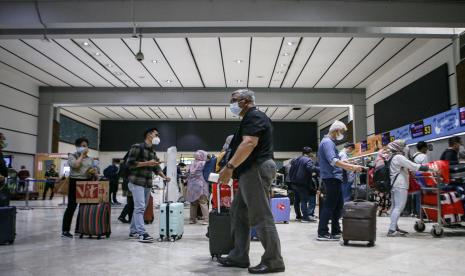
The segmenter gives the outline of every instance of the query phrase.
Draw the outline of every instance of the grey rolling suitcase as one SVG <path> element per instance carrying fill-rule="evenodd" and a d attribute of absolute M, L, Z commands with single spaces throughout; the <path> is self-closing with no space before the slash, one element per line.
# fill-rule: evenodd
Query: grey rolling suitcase
<path fill-rule="evenodd" d="M 368 246 L 371 247 L 375 245 L 376 237 L 377 207 L 376 203 L 358 199 L 358 190 L 355 189 L 355 201 L 346 202 L 344 205 L 342 220 L 343 224 L 343 231 L 342 236 L 344 245 L 348 245 L 350 241 L 366 241 Z M 366 185 L 367 191 L 365 196 L 368 197 L 368 185 Z M 356 177 L 355 185 L 356 187 L 358 177 Z"/>

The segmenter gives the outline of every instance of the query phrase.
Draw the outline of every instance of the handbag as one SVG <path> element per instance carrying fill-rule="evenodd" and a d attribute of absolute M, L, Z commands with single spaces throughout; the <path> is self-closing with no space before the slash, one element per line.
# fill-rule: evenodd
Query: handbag
<path fill-rule="evenodd" d="M 69 191 L 69 177 L 65 177 L 67 178 L 62 179 L 56 183 L 54 189 L 54 193 L 60 193 L 64 195 L 68 195 Z"/>

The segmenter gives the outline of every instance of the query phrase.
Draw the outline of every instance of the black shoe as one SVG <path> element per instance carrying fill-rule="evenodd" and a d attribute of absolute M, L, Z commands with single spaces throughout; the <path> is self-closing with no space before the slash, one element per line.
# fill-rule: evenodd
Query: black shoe
<path fill-rule="evenodd" d="M 69 232 L 62 232 L 62 235 L 61 236 L 65 238 L 68 238 L 73 239 L 73 235 Z"/>
<path fill-rule="evenodd" d="M 218 257 L 218 263 L 225 267 L 233 267 L 244 268 L 248 268 L 250 265 L 250 263 L 246 263 L 242 264 L 241 263 L 237 263 L 233 261 L 227 257 Z"/>
<path fill-rule="evenodd" d="M 119 217 L 118 220 L 123 223 L 126 224 L 130 223 L 128 222 L 130 221 L 126 220 L 127 219 L 123 217 Z"/>
<path fill-rule="evenodd" d="M 254 274 L 259 274 L 274 273 L 283 272 L 285 271 L 285 267 L 271 268 L 266 265 L 262 264 L 260 264 L 254 267 L 249 267 L 248 269 L 249 273 Z"/>

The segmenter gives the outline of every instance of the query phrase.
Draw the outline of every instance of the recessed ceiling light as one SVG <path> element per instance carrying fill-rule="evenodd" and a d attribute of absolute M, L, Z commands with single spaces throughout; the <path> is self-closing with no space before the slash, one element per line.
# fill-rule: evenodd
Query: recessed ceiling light
<path fill-rule="evenodd" d="M 130 80 L 125 80 L 125 83 L 129 84 L 132 83 Z"/>
<path fill-rule="evenodd" d="M 281 67 L 283 67 L 287 66 L 287 64 L 280 64 Z"/>
<path fill-rule="evenodd" d="M 122 72 L 117 72 L 119 71 L 115 72 L 114 73 L 114 74 L 119 76 L 122 75 Z"/>
<path fill-rule="evenodd" d="M 188 107 L 184 107 L 185 111 L 186 110 L 190 109 Z"/>
<path fill-rule="evenodd" d="M 84 47 L 85 46 L 89 46 L 89 44 L 86 40 L 85 42 L 83 42 Z"/>
<path fill-rule="evenodd" d="M 146 77 L 144 76 L 139 76 L 140 79 L 144 79 Z"/>
<path fill-rule="evenodd" d="M 237 83 L 242 83 L 244 81 L 242 80 L 236 80 Z"/>
<path fill-rule="evenodd" d="M 275 82 L 281 81 L 278 79 L 273 79 L 274 83 Z"/>
<path fill-rule="evenodd" d="M 165 82 L 168 83 L 172 83 L 174 81 L 170 80 L 166 80 Z"/>
<path fill-rule="evenodd" d="M 284 71 L 279 71 L 280 74 L 284 74 L 286 72 Z"/>
<path fill-rule="evenodd" d="M 191 115 L 189 115 L 189 118 L 193 118 L 193 116 Z"/>
<path fill-rule="evenodd" d="M 156 63 L 154 64 L 159 63 L 159 60 L 154 59 L 153 58 L 152 63 Z"/>
<path fill-rule="evenodd" d="M 264 78 L 264 76 L 260 76 L 262 75 L 256 77 L 260 79 L 263 78 Z"/>
<path fill-rule="evenodd" d="M 238 63 L 238 64 L 243 62 L 243 60 L 241 59 L 237 59 L 233 61 L 236 63 Z"/>
<path fill-rule="evenodd" d="M 284 51 L 283 56 L 289 56 L 291 54 L 287 52 L 285 52 Z"/>
<path fill-rule="evenodd" d="M 106 66 L 110 68 L 114 66 L 111 64 L 106 64 Z"/>
<path fill-rule="evenodd" d="M 98 56 L 102 55 L 98 52 L 93 53 L 97 56 Z"/>
<path fill-rule="evenodd" d="M 287 42 L 287 45 L 290 46 L 294 45 L 296 43 L 294 42 Z"/>

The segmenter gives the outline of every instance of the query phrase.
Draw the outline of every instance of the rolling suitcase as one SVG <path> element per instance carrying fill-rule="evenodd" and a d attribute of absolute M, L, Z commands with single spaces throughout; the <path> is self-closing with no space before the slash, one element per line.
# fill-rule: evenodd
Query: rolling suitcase
<path fill-rule="evenodd" d="M 342 220 L 343 224 L 343 231 L 342 236 L 344 245 L 348 245 L 350 241 L 367 241 L 369 247 L 375 246 L 376 236 L 376 221 L 377 205 L 376 203 L 357 199 L 358 195 L 356 188 L 355 193 L 355 200 L 347 202 L 344 205 Z M 356 181 L 354 183 L 356 186 Z"/>
<path fill-rule="evenodd" d="M 80 234 L 80 238 L 83 238 L 84 235 L 88 235 L 91 239 L 94 235 L 99 239 L 103 236 L 109 239 L 111 232 L 110 220 L 111 218 L 111 208 L 110 203 L 106 202 L 105 203 L 95 204 L 79 204 L 78 224 L 78 228 L 77 232 Z"/>
<path fill-rule="evenodd" d="M 158 241 L 173 241 L 173 242 L 182 238 L 184 231 L 184 204 L 180 203 L 167 201 L 161 204 L 160 203 L 159 223 L 159 237 Z M 165 183 L 166 195 L 166 199 L 169 198 L 168 195 L 169 194 L 168 183 Z M 165 194 L 163 189 L 163 199 L 165 199 Z"/>
<path fill-rule="evenodd" d="M 16 226 L 16 207 L 12 206 L 8 207 L 0 207 L 0 244 L 13 244 L 15 240 L 16 232 L 15 234 Z"/>
<path fill-rule="evenodd" d="M 282 197 L 280 198 L 272 198 L 270 202 L 270 204 L 274 219 L 275 223 L 278 222 L 288 223 L 290 220 L 290 199 L 287 197 Z"/>
<path fill-rule="evenodd" d="M 209 214 L 209 224 L 208 228 L 209 240 L 209 248 L 212 259 L 220 257 L 225 254 L 229 254 L 230 251 L 234 248 L 234 244 L 231 229 L 231 220 L 229 210 L 223 210 L 217 207 L 217 210 L 213 209 Z M 231 196 L 233 199 L 234 195 L 233 185 L 231 185 Z M 221 194 L 217 193 L 217 202 L 220 202 L 220 195 Z"/>
<path fill-rule="evenodd" d="M 147 224 L 152 224 L 154 220 L 154 213 L 153 200 L 153 196 L 151 195 L 149 195 L 149 198 L 146 210 L 144 212 L 144 223 Z"/>

